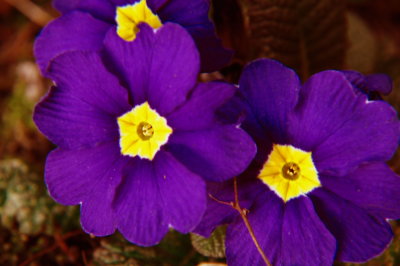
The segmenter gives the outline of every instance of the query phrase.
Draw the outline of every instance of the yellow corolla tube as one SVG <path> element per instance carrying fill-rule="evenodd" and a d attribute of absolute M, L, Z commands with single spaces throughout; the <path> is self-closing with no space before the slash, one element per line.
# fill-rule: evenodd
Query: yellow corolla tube
<path fill-rule="evenodd" d="M 153 28 L 157 29 L 161 27 L 162 23 L 158 16 L 152 12 L 152 11 L 148 6 L 146 0 L 142 0 L 134 4 L 130 4 L 123 6 L 117 7 L 116 11 L 117 33 L 121 38 L 127 41 L 131 41 L 135 40 L 136 36 L 139 31 L 138 25 L 141 23 L 146 23 Z"/>
<path fill-rule="evenodd" d="M 137 156 L 151 160 L 153 160 L 157 152 L 160 150 L 161 146 L 167 143 L 169 137 L 173 132 L 172 128 L 168 126 L 167 121 L 164 117 L 160 116 L 156 111 L 151 108 L 147 101 L 144 103 L 135 107 L 130 111 L 119 117 L 117 120 L 119 128 L 120 138 L 120 147 L 122 155 L 127 155 L 133 157 Z"/>
<path fill-rule="evenodd" d="M 311 152 L 306 152 L 289 145 L 280 145 L 274 144 L 271 152 L 268 158 L 258 176 L 259 178 L 285 202 L 286 202 L 301 195 L 304 195 L 321 185 L 318 177 L 318 173 L 313 162 Z"/>

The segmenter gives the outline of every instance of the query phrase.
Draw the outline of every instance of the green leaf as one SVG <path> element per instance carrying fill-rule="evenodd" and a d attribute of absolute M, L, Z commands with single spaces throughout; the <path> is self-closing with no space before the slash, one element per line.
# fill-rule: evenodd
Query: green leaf
<path fill-rule="evenodd" d="M 225 258 L 225 242 L 226 230 L 226 226 L 220 226 L 213 232 L 209 238 L 205 238 L 199 235 L 195 234 L 191 234 L 191 241 L 194 248 L 201 254 L 208 257 L 219 258 Z"/>
<path fill-rule="evenodd" d="M 347 37 L 347 30 L 345 8 L 345 1 L 338 0 L 219 0 L 213 0 L 213 15 L 219 35 L 223 40 L 225 45 L 229 46 L 236 51 L 236 61 L 243 65 L 251 60 L 261 57 L 274 58 L 295 69 L 303 79 L 314 73 L 325 69 L 342 68 L 345 60 Z"/>

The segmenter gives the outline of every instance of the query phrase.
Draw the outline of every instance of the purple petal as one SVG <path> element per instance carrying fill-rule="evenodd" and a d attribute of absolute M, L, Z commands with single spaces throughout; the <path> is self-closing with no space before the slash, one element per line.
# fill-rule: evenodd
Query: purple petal
<path fill-rule="evenodd" d="M 147 3 L 153 12 L 154 13 L 156 13 L 159 8 L 163 8 L 161 7 L 166 4 L 171 0 L 147 0 Z M 139 2 L 139 0 L 108 0 L 116 6 L 121 6 L 134 3 L 137 2 Z"/>
<path fill-rule="evenodd" d="M 377 73 L 379 74 L 375 74 L 367 75 L 365 78 L 368 85 L 368 90 L 373 91 L 379 92 L 385 95 L 388 95 L 392 91 L 393 83 L 392 79 L 387 75 L 385 74 L 381 74 Z"/>
<path fill-rule="evenodd" d="M 100 182 L 92 185 L 91 192 L 83 202 L 81 208 L 81 223 L 84 230 L 88 233 L 98 236 L 104 236 L 113 234 L 116 228 L 116 221 L 115 212 L 112 208 L 112 203 L 115 196 L 115 189 L 121 179 L 123 167 L 127 164 L 127 158 L 119 159 L 105 174 L 107 182 Z"/>
<path fill-rule="evenodd" d="M 161 197 L 159 200 L 164 203 L 165 216 L 171 226 L 182 233 L 187 233 L 193 229 L 200 221 L 202 216 L 205 211 L 206 203 L 206 199 L 205 182 L 197 175 L 191 172 L 171 155 L 165 152 L 160 151 L 155 160 L 155 169 L 158 180 L 158 186 Z"/>
<path fill-rule="evenodd" d="M 361 92 L 362 93 L 367 93 L 367 82 L 366 84 L 365 76 L 359 72 L 350 70 L 344 70 L 346 71 L 341 71 L 345 76 L 347 80 L 351 83 L 354 88 L 354 91 L 356 94 Z"/>
<path fill-rule="evenodd" d="M 346 70 L 348 71 L 341 71 L 352 84 L 355 87 L 356 91 L 364 93 L 369 95 L 373 92 L 377 92 L 381 93 L 385 95 L 389 94 L 391 91 L 393 86 L 393 82 L 389 76 L 385 74 L 378 74 L 364 75 L 356 71 Z"/>
<path fill-rule="evenodd" d="M 336 243 L 335 239 L 320 220 L 316 213 L 312 204 L 311 200 L 305 197 L 301 197 L 298 199 L 288 202 L 285 208 L 285 214 L 283 223 L 282 236 L 281 265 L 332 265 L 336 248 Z"/>
<path fill-rule="evenodd" d="M 167 145 L 167 149 L 177 158 L 192 171 L 196 173 L 210 181 L 223 181 L 231 178 L 241 173 L 248 166 L 255 154 L 256 150 L 255 145 L 249 136 L 243 131 L 234 126 L 221 126 L 199 131 L 175 131 L 171 136 Z"/>
<path fill-rule="evenodd" d="M 114 19 L 116 12 L 116 7 L 111 3 L 109 3 L 113 1 L 105 0 L 53 0 L 53 6 L 62 13 L 65 14 L 72 11 L 76 10 L 88 13 L 101 20 L 108 21 L 106 22 L 113 23 Z"/>
<path fill-rule="evenodd" d="M 239 214 L 237 210 L 230 206 L 217 201 L 221 201 L 227 203 L 232 203 L 235 201 L 234 196 L 234 187 L 233 180 L 229 180 L 222 183 L 211 182 L 207 182 L 207 193 L 208 191 L 207 209 L 199 225 L 195 228 L 194 232 L 208 238 L 218 225 L 231 224 Z M 259 180 L 250 180 L 246 178 L 238 178 L 238 197 L 241 207 L 244 208 L 249 209 L 254 199 L 263 187 Z"/>
<path fill-rule="evenodd" d="M 219 70 L 228 64 L 231 60 L 233 56 L 234 52 L 223 47 L 222 42 L 217 36 L 215 32 L 214 27 L 211 22 L 201 26 L 193 26 L 185 27 L 188 32 L 190 33 L 196 44 L 200 54 L 201 67 L 200 72 L 211 72 Z"/>
<path fill-rule="evenodd" d="M 168 231 L 168 224 L 164 212 L 159 189 L 158 179 L 155 173 L 153 163 L 148 160 L 144 160 L 135 158 L 133 162 L 125 167 L 124 172 L 124 179 L 118 188 L 117 195 L 113 204 L 116 211 L 118 229 L 126 239 L 138 245 L 147 246 L 153 245 L 158 243 Z"/>
<path fill-rule="evenodd" d="M 387 161 L 392 157 L 398 145 L 400 129 L 396 113 L 386 102 L 380 101 L 374 101 L 372 102 L 365 102 L 360 106 L 358 106 L 346 120 L 342 119 L 340 126 L 318 146 L 313 154 L 313 158 L 317 168 L 320 173 L 343 175 L 347 173 L 363 162 L 372 161 Z"/>
<path fill-rule="evenodd" d="M 53 7 L 57 10 L 64 14 L 65 13 L 66 13 L 75 9 L 82 0 L 67 0 L 69 1 L 63 0 L 53 0 Z"/>
<path fill-rule="evenodd" d="M 221 82 L 210 82 L 208 83 L 199 83 L 192 92 L 190 98 L 181 106 L 167 117 L 168 124 L 175 130 L 198 130 L 213 126 L 218 122 L 216 115 L 216 109 L 218 108 L 232 97 L 235 91 L 235 87 L 229 84 Z"/>
<path fill-rule="evenodd" d="M 49 75 L 57 82 L 58 88 L 52 88 L 49 93 L 36 107 L 34 114 L 34 120 L 39 129 L 53 142 L 59 146 L 64 148 L 75 149 L 84 146 L 94 146 L 101 142 L 117 139 L 119 135 L 116 120 L 117 117 L 131 108 L 128 102 L 127 91 L 119 85 L 118 80 L 111 74 L 106 71 L 98 55 L 94 53 L 74 52 L 70 52 L 57 57 L 53 62 L 50 68 Z"/>
<path fill-rule="evenodd" d="M 127 90 L 120 85 L 118 79 L 109 72 L 105 67 L 99 55 L 94 52 L 81 52 L 77 51 L 64 54 L 52 61 L 49 70 L 49 75 L 56 83 L 58 88 L 68 91 L 76 97 L 83 100 L 97 109 L 106 113 L 119 116 L 131 108 L 128 101 L 128 95 Z"/>
<path fill-rule="evenodd" d="M 289 129 L 292 141 L 292 145 L 307 151 L 311 151 L 339 128 L 345 122 L 352 117 L 356 108 L 365 103 L 365 97 L 361 95 L 357 98 L 353 88 L 344 75 L 336 71 L 325 71 L 314 75 L 305 83 L 300 92 L 300 97 L 294 113 L 290 117 L 290 124 Z"/>
<path fill-rule="evenodd" d="M 323 189 L 318 189 L 311 192 L 311 197 L 319 217 L 321 218 L 325 225 L 334 236 L 338 244 L 336 258 L 341 261 L 354 262 L 364 262 L 380 254 L 389 244 L 392 238 L 392 233 L 390 225 L 383 219 L 379 219 L 369 214 L 352 203 L 339 197 L 334 194 Z"/>
<path fill-rule="evenodd" d="M 323 187 L 335 193 L 341 197 L 353 203 L 382 218 L 399 219 L 400 217 L 400 177 L 391 170 L 388 166 L 383 163 L 372 163 L 362 165 L 353 172 L 343 177 L 333 176 L 322 176 L 321 179 Z"/>
<path fill-rule="evenodd" d="M 126 42 L 116 35 L 115 30 L 111 30 L 107 36 L 105 42 L 105 55 L 108 59 L 109 63 L 129 87 L 135 104 L 141 103 L 145 100 L 162 115 L 167 114 L 185 101 L 188 93 L 195 85 L 199 69 L 199 58 L 198 53 L 193 41 L 188 33 L 178 25 L 167 23 L 155 33 L 147 24 L 141 24 L 141 30 L 134 42 Z"/>
<path fill-rule="evenodd" d="M 286 142 L 288 117 L 288 113 L 292 111 L 297 101 L 300 84 L 299 79 L 294 71 L 273 60 L 263 59 L 257 60 L 250 64 L 245 68 L 239 81 L 240 89 L 252 110 L 255 116 L 257 121 L 269 130 L 275 140 L 279 142 Z"/>
<path fill-rule="evenodd" d="M 77 11 L 74 11 L 54 20 L 45 27 L 35 42 L 34 49 L 37 64 L 38 64 L 44 76 L 46 76 L 47 68 L 51 59 L 67 51 L 80 50 L 99 50 L 102 46 L 104 37 L 110 25 L 100 20 L 93 18 L 90 14 Z"/>
<path fill-rule="evenodd" d="M 97 187 L 101 188 L 106 192 L 112 194 L 116 186 L 120 181 L 121 176 L 119 172 L 121 167 L 121 161 L 124 158 L 120 155 L 118 142 L 111 142 L 88 149 L 74 150 L 75 151 L 59 149 L 52 151 L 48 156 L 45 169 L 45 179 L 50 195 L 58 202 L 65 205 L 75 205 L 85 201 L 93 196 L 93 189 Z"/>
<path fill-rule="evenodd" d="M 230 206 L 215 202 L 216 201 L 208 197 L 207 202 L 207 208 L 201 221 L 198 225 L 193 231 L 195 233 L 205 237 L 210 237 L 211 233 L 220 225 L 229 224 L 238 216 L 238 212 Z"/>
<path fill-rule="evenodd" d="M 209 1 L 205 0 L 193 0 L 189 1 L 185 0 L 171 0 L 159 10 L 157 12 L 163 21 L 169 21 L 177 23 L 184 26 L 199 25 L 210 23 L 208 15 L 210 6 Z"/>
<path fill-rule="evenodd" d="M 284 207 L 283 202 L 271 191 L 260 194 L 257 198 L 256 204 L 250 210 L 247 216 L 256 238 L 270 262 L 274 265 L 279 265 L 280 257 L 282 234 L 282 226 L 284 218 Z M 265 265 L 260 254 L 259 254 L 241 217 L 237 217 L 233 223 L 228 226 L 226 236 L 226 256 L 228 265 L 234 266 L 238 265 Z"/>
<path fill-rule="evenodd" d="M 216 71 L 228 64 L 232 57 L 233 52 L 224 48 L 220 39 L 216 35 L 214 27 L 209 18 L 210 1 L 204 0 L 193 0 L 189 1 L 185 0 L 171 0 L 161 8 L 157 12 L 163 22 L 173 22 L 182 25 L 191 35 L 195 42 L 200 53 L 201 61 L 201 72 L 209 72 Z"/>
<path fill-rule="evenodd" d="M 306 198 L 302 198 L 289 202 L 285 208 L 282 203 L 272 192 L 268 192 L 258 198 L 255 206 L 251 208 L 248 218 L 258 240 L 273 265 L 328 265 L 332 263 L 335 250 L 335 240 L 316 215 L 313 209 L 311 202 Z M 226 244 L 227 248 L 227 260 L 229 265 L 262 265 L 263 262 L 240 216 L 233 224 L 228 227 Z"/>
<path fill-rule="evenodd" d="M 317 216 L 309 199 L 304 197 L 289 201 L 286 205 L 270 191 L 258 197 L 256 203 L 251 209 L 247 217 L 257 239 L 272 265 L 331 265 L 333 261 L 336 246 L 335 240 Z M 232 225 L 228 227 L 226 239 L 226 252 L 228 265 L 260 265 L 264 264 L 241 218 L 238 218 Z"/>

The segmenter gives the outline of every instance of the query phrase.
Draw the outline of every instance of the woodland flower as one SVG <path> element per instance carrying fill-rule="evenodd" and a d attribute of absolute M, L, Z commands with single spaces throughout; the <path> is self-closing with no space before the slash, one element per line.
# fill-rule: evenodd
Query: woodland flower
<path fill-rule="evenodd" d="M 109 29 L 114 27 L 119 36 L 126 41 L 134 41 L 140 32 L 139 25 L 144 23 L 156 30 L 168 22 L 176 23 L 184 27 L 190 34 L 194 40 L 200 52 L 201 62 L 201 72 L 207 72 L 216 71 L 229 62 L 232 52 L 223 48 L 221 42 L 216 36 L 213 25 L 209 18 L 209 0 L 204 0 L 102 0 L 55 0 L 54 5 L 63 15 L 47 25 L 36 40 L 34 50 L 37 62 L 43 74 L 46 75 L 46 70 L 52 58 L 67 51 L 78 50 L 98 50 L 102 47 L 105 36 Z"/>
<path fill-rule="evenodd" d="M 49 77 L 54 80 L 56 85 L 35 109 L 34 120 L 40 131 L 59 147 L 46 158 L 45 179 L 50 195 L 61 204 L 70 205 L 81 204 L 81 224 L 85 231 L 97 236 L 110 235 L 117 229 L 131 242 L 146 246 L 158 243 L 171 227 L 186 234 L 198 224 L 206 207 L 205 180 L 221 181 L 226 180 L 243 171 L 254 156 L 256 147 L 251 138 L 234 124 L 222 124 L 216 119 L 215 110 L 234 94 L 234 86 L 220 82 L 198 83 L 199 57 L 195 44 L 188 33 L 182 27 L 168 22 L 156 32 L 146 24 L 140 25 L 140 34 L 134 42 L 127 42 L 119 37 L 114 28 L 105 37 L 104 47 L 101 52 L 87 51 L 66 52 L 52 60 L 48 72 Z"/>
<path fill-rule="evenodd" d="M 389 244 L 393 235 L 387 219 L 400 219 L 400 178 L 385 163 L 395 152 L 399 139 L 399 122 L 393 108 L 383 101 L 371 101 L 355 87 L 347 75 L 339 71 L 324 71 L 314 75 L 302 85 L 294 71 L 273 60 L 261 59 L 252 63 L 245 68 L 239 83 L 239 96 L 226 106 L 224 115 L 242 117 L 241 127 L 252 136 L 258 147 L 257 155 L 250 166 L 238 179 L 239 198 L 243 207 L 248 209 L 247 218 L 262 249 L 273 265 L 332 265 L 334 259 L 352 262 L 363 262 L 381 253 Z M 221 184 L 208 183 L 208 190 L 214 199 L 209 199 L 208 208 L 200 225 L 194 231 L 207 237 L 218 224 L 228 224 L 226 239 L 226 256 L 229 265 L 262 265 L 263 261 L 242 219 L 234 209 L 217 201 L 233 202 L 233 188 L 231 180 Z M 378 81 L 380 88 L 387 86 Z"/>

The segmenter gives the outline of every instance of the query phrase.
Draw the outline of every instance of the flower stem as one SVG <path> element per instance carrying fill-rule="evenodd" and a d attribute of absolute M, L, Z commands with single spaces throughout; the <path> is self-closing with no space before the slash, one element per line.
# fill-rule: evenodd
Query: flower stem
<path fill-rule="evenodd" d="M 252 239 L 255 245 L 263 260 L 267 266 L 272 266 L 262 249 L 258 241 L 255 236 L 254 232 L 247 218 L 248 210 L 244 208 L 241 208 L 239 201 L 238 191 L 237 180 L 235 176 L 234 181 L 234 202 L 228 202 L 222 201 L 218 199 L 211 194 L 209 194 L 209 197 L 221 204 L 227 205 L 233 208 L 238 211 L 247 228 Z"/>
<path fill-rule="evenodd" d="M 271 264 L 268 259 L 261 247 L 248 220 L 247 217 L 248 210 L 240 207 L 238 193 L 237 180 L 235 176 L 233 183 L 234 181 L 234 191 L 235 201 L 233 206 L 239 213 L 248 230 L 251 237 L 255 245 L 263 260 L 267 266 L 271 266 Z"/>

